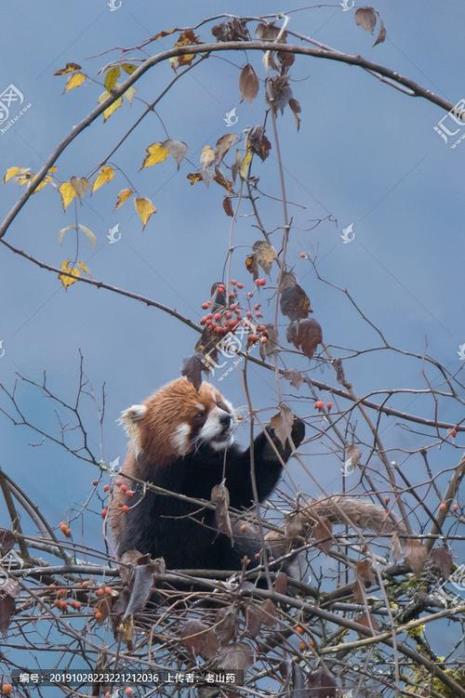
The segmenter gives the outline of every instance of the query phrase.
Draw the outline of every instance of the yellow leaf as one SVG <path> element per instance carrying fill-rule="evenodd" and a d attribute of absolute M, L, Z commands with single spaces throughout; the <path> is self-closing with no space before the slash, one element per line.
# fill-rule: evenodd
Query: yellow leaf
<path fill-rule="evenodd" d="M 19 175 L 25 174 L 26 173 L 30 171 L 29 168 L 20 167 L 16 166 L 14 166 L 7 169 L 4 176 L 4 183 L 6 183 L 13 178 L 15 178 Z"/>
<path fill-rule="evenodd" d="M 145 228 L 148 222 L 152 215 L 156 212 L 156 208 L 153 204 L 150 199 L 143 197 L 134 199 L 134 203 L 136 211 L 143 225 L 143 229 Z"/>
<path fill-rule="evenodd" d="M 115 176 L 115 172 L 111 166 L 102 166 L 98 175 L 93 184 L 92 191 L 94 193 L 100 188 L 104 185 L 110 182 Z"/>
<path fill-rule="evenodd" d="M 105 109 L 103 113 L 104 121 L 108 120 L 112 115 L 115 111 L 121 107 L 123 103 L 123 101 L 121 97 L 120 97 L 114 101 L 110 106 Z"/>
<path fill-rule="evenodd" d="M 68 273 L 72 274 L 78 278 L 81 274 L 81 269 L 77 266 L 72 266 L 71 261 L 67 259 L 62 262 L 60 266 L 60 270 L 66 274 L 59 274 L 58 277 L 65 289 L 76 283 L 77 279 L 66 275 Z"/>
<path fill-rule="evenodd" d="M 69 92 L 70 91 L 81 86 L 85 82 L 87 78 L 85 74 L 81 72 L 76 72 L 70 76 L 65 85 L 65 91 Z"/>
<path fill-rule="evenodd" d="M 115 208 L 119 208 L 132 196 L 133 192 L 133 190 L 129 188 L 124 188 L 126 189 L 121 190 L 118 195 L 116 201 Z"/>
<path fill-rule="evenodd" d="M 119 65 L 114 65 L 109 68 L 105 73 L 104 84 L 106 91 L 111 92 L 115 88 L 118 78 L 121 72 L 121 69 Z"/>
<path fill-rule="evenodd" d="M 200 162 L 202 169 L 206 169 L 214 163 L 216 158 L 216 154 L 214 149 L 209 145 L 205 145 L 202 149 L 200 157 Z"/>
<path fill-rule="evenodd" d="M 202 173 L 200 172 L 192 172 L 187 174 L 187 178 L 189 181 L 191 185 L 193 185 L 203 180 Z"/>
<path fill-rule="evenodd" d="M 252 151 L 249 147 L 240 165 L 239 172 L 241 179 L 247 180 L 249 174 L 250 166 L 252 158 Z"/>
<path fill-rule="evenodd" d="M 81 70 L 81 66 L 75 63 L 67 63 L 65 67 L 57 70 L 54 74 L 56 76 L 60 76 L 71 73 Z"/>
<path fill-rule="evenodd" d="M 77 194 L 75 189 L 70 182 L 63 182 L 59 187 L 59 192 L 61 196 L 64 210 L 69 206 L 69 204 L 73 201 Z"/>
<path fill-rule="evenodd" d="M 16 177 L 16 181 L 19 185 L 24 186 L 29 186 L 32 180 L 33 176 L 32 172 L 28 171 L 23 174 L 21 174 Z"/>
<path fill-rule="evenodd" d="M 137 69 L 137 65 L 129 63 L 122 63 L 121 66 L 124 71 L 128 74 L 131 75 Z"/>
<path fill-rule="evenodd" d="M 122 96 L 130 103 L 132 102 L 136 93 L 136 89 L 132 86 L 130 86 L 123 94 Z"/>
<path fill-rule="evenodd" d="M 146 156 L 143 162 L 141 169 L 151 167 L 162 162 L 167 159 L 169 154 L 169 150 L 161 143 L 157 142 L 150 145 L 146 148 Z"/>

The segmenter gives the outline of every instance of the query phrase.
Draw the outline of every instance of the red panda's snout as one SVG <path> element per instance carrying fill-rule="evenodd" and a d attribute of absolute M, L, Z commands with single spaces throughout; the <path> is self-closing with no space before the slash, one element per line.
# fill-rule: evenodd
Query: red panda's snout
<path fill-rule="evenodd" d="M 169 462 L 177 458 L 186 456 L 206 444 L 218 452 L 233 444 L 233 429 L 237 420 L 233 406 L 209 383 L 204 382 L 198 390 L 184 377 L 167 385 L 140 405 L 134 405 L 123 412 L 120 420 L 128 434 L 132 448 L 136 455 L 142 454 L 150 460 L 153 453 L 159 462 Z"/>

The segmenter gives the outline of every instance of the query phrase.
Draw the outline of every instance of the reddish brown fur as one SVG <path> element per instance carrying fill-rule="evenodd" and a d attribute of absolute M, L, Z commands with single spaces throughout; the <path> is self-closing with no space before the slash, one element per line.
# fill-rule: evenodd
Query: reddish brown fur
<path fill-rule="evenodd" d="M 138 464 L 133 448 L 139 448 L 144 454 L 144 461 L 165 465 L 179 457 L 172 439 L 177 427 L 183 423 L 191 424 L 194 417 L 199 412 L 198 403 L 202 404 L 207 412 L 222 398 L 221 393 L 209 383 L 203 382 L 198 390 L 183 376 L 165 385 L 145 400 L 143 404 L 147 407 L 147 413 L 141 420 L 136 422 L 137 444 L 130 444 L 126 458 L 116 482 L 125 482 L 130 489 L 133 485 L 130 479 L 124 478 L 124 474 L 143 479 L 150 475 Z M 115 540 L 119 539 L 124 520 L 120 510 L 121 504 L 130 503 L 119 487 L 115 487 L 109 509 L 110 524 Z"/>

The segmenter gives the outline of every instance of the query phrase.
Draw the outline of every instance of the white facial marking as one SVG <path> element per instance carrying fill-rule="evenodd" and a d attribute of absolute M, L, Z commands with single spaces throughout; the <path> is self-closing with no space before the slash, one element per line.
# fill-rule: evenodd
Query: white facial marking
<path fill-rule="evenodd" d="M 189 448 L 189 441 L 190 427 L 188 423 L 181 423 L 176 429 L 174 434 L 172 437 L 172 443 L 179 455 L 184 455 L 188 452 Z"/>
<path fill-rule="evenodd" d="M 196 408 L 200 411 L 205 411 L 205 405 L 204 405 L 201 403 L 196 403 Z"/>
<path fill-rule="evenodd" d="M 199 433 L 199 441 L 209 444 L 215 451 L 223 450 L 233 442 L 231 431 L 234 421 L 234 413 L 230 404 L 224 401 L 225 407 L 231 408 L 231 412 L 218 406 L 213 407 L 210 411 L 206 420 L 202 428 Z M 231 418 L 229 424 L 221 419 L 227 416 Z"/>

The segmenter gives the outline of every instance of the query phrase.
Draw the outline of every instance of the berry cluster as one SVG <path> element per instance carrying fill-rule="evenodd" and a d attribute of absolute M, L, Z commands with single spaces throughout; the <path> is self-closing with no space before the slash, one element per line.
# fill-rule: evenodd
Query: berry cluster
<path fill-rule="evenodd" d="M 256 324 L 256 332 L 251 332 L 248 336 L 248 345 L 253 344 L 259 341 L 264 343 L 269 340 L 266 327 L 261 321 L 263 317 L 261 303 L 250 303 L 255 293 L 251 291 L 246 292 L 247 308 L 246 310 L 238 296 L 238 292 L 244 289 L 244 284 L 232 278 L 230 286 L 226 297 L 226 288 L 224 284 L 217 284 L 214 288 L 213 300 L 204 301 L 201 305 L 202 310 L 211 310 L 200 319 L 200 325 L 220 337 L 235 331 L 244 320 Z M 266 279 L 260 278 L 255 280 L 256 287 L 262 287 L 266 285 Z"/>

